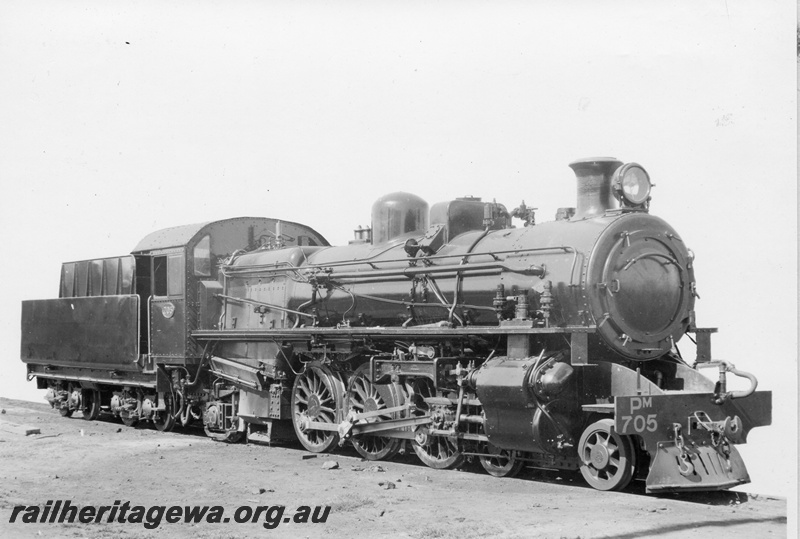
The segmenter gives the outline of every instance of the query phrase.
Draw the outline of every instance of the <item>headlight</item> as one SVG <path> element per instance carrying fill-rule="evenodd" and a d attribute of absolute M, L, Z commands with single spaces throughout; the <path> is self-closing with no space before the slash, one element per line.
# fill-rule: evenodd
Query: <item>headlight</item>
<path fill-rule="evenodd" d="M 615 193 L 620 200 L 624 200 L 628 205 L 635 206 L 639 206 L 645 203 L 649 199 L 651 188 L 651 184 L 649 176 L 645 170 L 639 165 L 635 163 L 629 163 L 618 168 L 613 177 L 612 183 Z"/>

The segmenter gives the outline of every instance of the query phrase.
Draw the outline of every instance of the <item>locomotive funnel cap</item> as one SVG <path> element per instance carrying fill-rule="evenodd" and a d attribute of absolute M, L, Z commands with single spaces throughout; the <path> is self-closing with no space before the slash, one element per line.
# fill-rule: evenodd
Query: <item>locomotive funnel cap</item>
<path fill-rule="evenodd" d="M 577 178 L 577 207 L 574 219 L 580 219 L 601 216 L 609 209 L 616 207 L 616 202 L 611 183 L 611 175 L 624 163 L 612 157 L 595 157 L 576 160 L 569 164 Z"/>

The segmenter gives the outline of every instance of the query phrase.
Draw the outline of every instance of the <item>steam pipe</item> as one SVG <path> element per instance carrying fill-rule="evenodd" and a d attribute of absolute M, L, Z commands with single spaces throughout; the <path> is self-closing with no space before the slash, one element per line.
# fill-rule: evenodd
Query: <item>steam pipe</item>
<path fill-rule="evenodd" d="M 535 276 L 544 276 L 544 268 L 537 265 L 514 265 L 504 262 L 499 261 L 495 262 L 473 263 L 465 265 L 457 264 L 438 266 L 416 266 L 393 269 L 341 272 L 330 272 L 330 277 L 338 282 L 345 279 L 372 279 L 397 276 L 411 277 L 421 274 L 430 274 L 453 273 L 485 271 L 506 271 Z"/>

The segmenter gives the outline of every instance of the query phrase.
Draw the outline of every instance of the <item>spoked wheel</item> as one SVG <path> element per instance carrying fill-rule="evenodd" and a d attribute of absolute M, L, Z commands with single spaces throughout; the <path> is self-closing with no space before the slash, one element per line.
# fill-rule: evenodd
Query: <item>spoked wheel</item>
<path fill-rule="evenodd" d="M 306 367 L 305 371 L 295 379 L 292 396 L 293 422 L 296 434 L 302 445 L 311 452 L 320 453 L 329 451 L 338 443 L 339 437 L 336 430 L 323 430 L 314 428 L 307 423 L 314 422 L 328 423 L 331 427 L 336 427 L 338 422 L 337 411 L 337 404 L 343 391 L 343 383 L 327 369 L 319 364 L 311 364 Z"/>
<path fill-rule="evenodd" d="M 176 423 L 176 419 L 174 416 L 174 408 L 171 396 L 165 396 L 165 411 L 157 412 L 153 417 L 153 422 L 157 430 L 164 432 L 168 432 L 172 430 Z"/>
<path fill-rule="evenodd" d="M 417 431 L 413 447 L 415 452 L 422 462 L 433 469 L 446 469 L 455 467 L 461 464 L 464 458 L 460 450 L 458 440 L 442 436 L 434 436 L 429 434 L 427 428 L 421 428 Z M 416 406 L 416 415 L 423 415 L 430 412 L 429 406 L 423 399 L 436 396 L 435 388 L 429 380 L 420 378 L 415 380 L 411 385 L 407 386 L 408 396 Z"/>
<path fill-rule="evenodd" d="M 63 406 L 59 408 L 59 412 L 62 417 L 70 417 L 72 416 L 74 411 L 66 407 Z"/>
<path fill-rule="evenodd" d="M 464 458 L 459 449 L 458 441 L 444 436 L 432 436 L 426 433 L 422 432 L 417 435 L 413 447 L 417 455 L 423 463 L 432 468 L 437 469 L 447 469 L 455 467 L 461 464 Z"/>
<path fill-rule="evenodd" d="M 523 466 L 523 461 L 518 458 L 518 452 L 513 450 L 504 450 L 490 444 L 486 447 L 486 451 L 492 456 L 480 456 L 479 459 L 482 466 L 489 474 L 495 477 L 514 477 L 519 473 Z"/>
<path fill-rule="evenodd" d="M 348 391 L 348 409 L 352 408 L 358 413 L 379 411 L 383 409 L 399 406 L 402 401 L 402 395 L 397 384 L 373 384 L 369 378 L 369 364 L 366 363 L 357 368 L 349 382 Z M 388 459 L 396 455 L 402 445 L 402 440 L 374 435 L 361 435 L 353 438 L 352 443 L 358 453 L 367 460 L 377 460 Z M 366 422 L 373 423 L 396 418 L 399 414 L 395 413 L 387 413 L 367 418 Z"/>
<path fill-rule="evenodd" d="M 594 488 L 602 491 L 621 490 L 629 484 L 634 474 L 635 466 L 635 453 L 633 443 L 630 437 L 620 435 L 613 431 L 614 421 L 609 419 L 603 419 L 592 424 L 584 431 L 579 443 L 579 455 L 582 462 L 580 470 L 585 480 Z"/>
<path fill-rule="evenodd" d="M 83 419 L 90 421 L 97 419 L 100 413 L 100 392 L 97 390 L 83 390 L 81 398 L 81 408 L 83 415 Z"/>

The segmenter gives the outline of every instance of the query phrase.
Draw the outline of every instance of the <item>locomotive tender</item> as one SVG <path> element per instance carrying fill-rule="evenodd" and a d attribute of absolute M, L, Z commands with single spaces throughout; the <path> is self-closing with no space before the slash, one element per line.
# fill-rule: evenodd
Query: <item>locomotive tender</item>
<path fill-rule="evenodd" d="M 651 179 L 640 165 L 595 157 L 570 163 L 578 182 L 577 207 L 560 209 L 554 222 L 536 223 L 533 210 L 524 204 L 511 211 L 500 204 L 462 198 L 433 205 L 405 192 L 387 195 L 372 205 L 372 227 L 358 230 L 348 246 L 332 247 L 319 233 L 302 224 L 263 218 L 238 218 L 162 230 L 146 236 L 128 256 L 64 263 L 58 299 L 23 301 L 21 358 L 52 406 L 68 417 L 78 409 L 86 420 L 110 412 L 128 425 L 151 420 L 160 431 L 201 421 L 208 435 L 222 441 L 277 442 L 295 437 L 311 452 L 327 452 L 348 441 L 365 459 L 388 459 L 409 447 L 431 468 L 448 468 L 475 457 L 492 476 L 513 476 L 524 465 L 579 470 L 588 483 L 598 490 L 621 490 L 635 477 L 645 477 L 647 492 L 726 489 L 750 481 L 735 444 L 744 443 L 750 428 L 771 424 L 771 392 L 757 391 L 755 377 L 711 356 L 710 336 L 717 330 L 696 326 L 693 255 L 670 224 L 649 213 Z M 676 344 L 684 334 L 694 335 L 698 353 L 693 366 L 683 360 Z M 747 391 L 728 390 L 727 375 L 747 377 Z M 700 373 L 701 368 L 717 369 L 715 382 Z"/>

